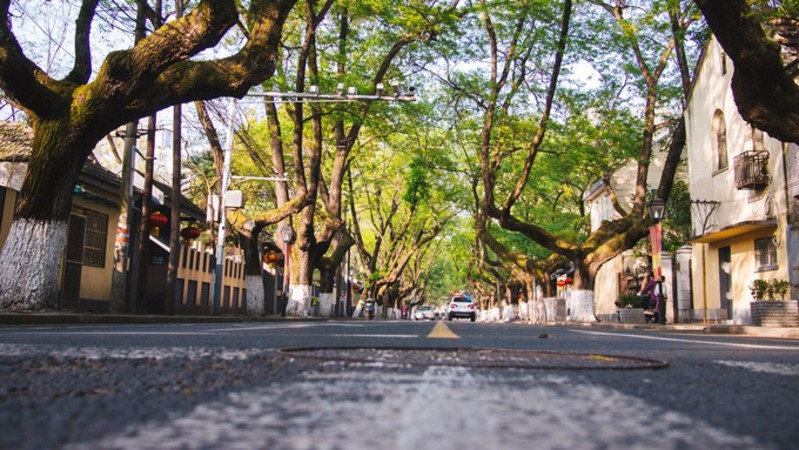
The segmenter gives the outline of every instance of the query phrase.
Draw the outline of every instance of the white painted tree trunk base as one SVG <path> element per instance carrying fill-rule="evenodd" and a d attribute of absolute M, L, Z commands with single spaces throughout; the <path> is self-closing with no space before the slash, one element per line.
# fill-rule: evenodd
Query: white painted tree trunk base
<path fill-rule="evenodd" d="M 246 304 L 247 315 L 253 317 L 262 317 L 265 313 L 265 295 L 263 285 L 263 278 L 258 275 L 246 275 L 247 293 L 247 306 Z"/>
<path fill-rule="evenodd" d="M 320 293 L 319 316 L 324 317 L 332 317 L 334 308 L 336 298 L 335 297 L 335 293 Z"/>
<path fill-rule="evenodd" d="M 293 317 L 308 317 L 309 315 L 311 292 L 311 286 L 307 285 L 292 285 L 290 288 L 290 296 L 286 310 L 286 316 Z"/>
<path fill-rule="evenodd" d="M 353 313 L 352 318 L 356 318 L 360 317 L 363 312 L 364 305 L 364 301 L 358 301 L 355 308 Z"/>
<path fill-rule="evenodd" d="M 512 304 L 508 304 L 506 305 L 505 305 L 502 311 L 502 321 L 506 323 L 513 321 L 515 317 L 514 307 Z"/>
<path fill-rule="evenodd" d="M 548 297 L 543 299 L 543 303 L 545 311 L 545 317 L 544 321 L 553 322 L 557 320 L 557 307 L 558 297 Z"/>
<path fill-rule="evenodd" d="M 593 290 L 571 290 L 570 297 L 567 302 L 569 313 L 567 317 L 567 321 L 582 322 L 598 322 L 594 312 Z"/>
<path fill-rule="evenodd" d="M 66 246 L 68 227 L 67 221 L 39 221 L 20 219 L 12 223 L 8 236 L 0 254 L 0 310 L 27 311 L 59 310 L 58 278 L 61 271 L 61 264 Z"/>

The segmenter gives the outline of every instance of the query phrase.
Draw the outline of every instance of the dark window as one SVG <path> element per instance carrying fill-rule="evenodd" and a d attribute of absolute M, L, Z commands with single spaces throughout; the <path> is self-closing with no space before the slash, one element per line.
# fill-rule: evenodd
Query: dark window
<path fill-rule="evenodd" d="M 195 261 L 195 253 L 194 249 L 189 249 L 188 251 L 189 255 L 189 259 L 188 268 L 189 270 L 193 269 Z"/>
<path fill-rule="evenodd" d="M 722 52 L 721 55 L 721 63 L 722 75 L 726 75 L 727 71 L 727 60 L 726 53 Z"/>
<path fill-rule="evenodd" d="M 197 281 L 195 280 L 189 280 L 188 285 L 186 304 L 191 305 L 196 305 Z"/>
<path fill-rule="evenodd" d="M 186 304 L 185 299 L 183 296 L 184 281 L 185 280 L 181 278 L 177 278 L 175 282 L 175 294 L 180 301 L 181 304 Z"/>
<path fill-rule="evenodd" d="M 234 287 L 233 290 L 233 307 L 238 309 L 239 305 L 239 296 L 240 292 L 238 287 Z"/>
<path fill-rule="evenodd" d="M 5 209 L 5 201 L 7 188 L 2 186 L 0 186 L 0 228 L 2 228 L 2 223 L 3 213 Z"/>
<path fill-rule="evenodd" d="M 726 129 L 726 124 L 723 112 L 718 109 L 714 115 L 712 126 L 714 138 L 713 146 L 715 151 L 716 161 L 716 170 L 722 170 L 728 168 L 727 136 Z"/>
<path fill-rule="evenodd" d="M 230 286 L 224 286 L 223 293 L 223 306 L 226 307 L 230 307 L 231 305 L 231 291 Z"/>
<path fill-rule="evenodd" d="M 181 267 L 185 269 L 187 266 L 188 251 L 188 247 L 183 245 L 182 250 Z"/>
<path fill-rule="evenodd" d="M 83 264 L 101 268 L 105 266 L 108 216 L 96 213 L 87 210 L 85 214 L 86 219 L 84 244 L 83 253 Z"/>
<path fill-rule="evenodd" d="M 207 307 L 210 305 L 210 283 L 204 282 L 202 282 L 201 287 L 201 291 L 200 295 L 201 303 L 202 306 Z"/>
<path fill-rule="evenodd" d="M 755 239 L 755 253 L 757 271 L 774 270 L 778 268 L 777 259 L 777 248 L 774 242 L 774 240 L 770 237 Z"/>

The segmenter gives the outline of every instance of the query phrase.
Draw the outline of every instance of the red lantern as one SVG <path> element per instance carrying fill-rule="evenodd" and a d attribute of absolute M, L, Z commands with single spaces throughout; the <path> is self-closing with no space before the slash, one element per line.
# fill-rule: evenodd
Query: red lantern
<path fill-rule="evenodd" d="M 200 236 L 202 230 L 192 225 L 191 225 L 182 229 L 180 233 L 182 237 L 188 241 L 195 239 Z"/>
<path fill-rule="evenodd" d="M 159 212 L 160 211 L 156 211 L 150 215 L 151 235 L 158 236 L 160 232 L 160 227 L 165 226 L 168 222 L 168 218 L 164 215 Z"/>
<path fill-rule="evenodd" d="M 276 263 L 280 260 L 280 256 L 277 252 L 273 251 L 270 251 L 264 255 L 264 258 L 267 263 L 272 264 Z"/>

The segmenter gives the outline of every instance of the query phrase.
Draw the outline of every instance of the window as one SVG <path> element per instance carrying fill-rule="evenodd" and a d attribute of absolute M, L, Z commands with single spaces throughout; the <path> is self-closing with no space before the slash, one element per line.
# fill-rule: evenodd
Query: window
<path fill-rule="evenodd" d="M 725 170 L 728 166 L 726 126 L 723 111 L 717 110 L 714 115 L 712 124 L 713 144 L 715 156 L 716 171 Z"/>
<path fill-rule="evenodd" d="M 774 240 L 770 237 L 755 239 L 755 264 L 758 271 L 774 270 L 778 268 L 777 261 L 777 248 Z"/>
<path fill-rule="evenodd" d="M 84 245 L 83 252 L 83 264 L 101 268 L 105 267 L 108 216 L 96 213 L 87 210 L 85 214 L 86 219 Z"/>
<path fill-rule="evenodd" d="M 727 59 L 726 54 L 725 52 L 721 52 L 721 64 L 722 76 L 726 75 L 727 71 Z"/>

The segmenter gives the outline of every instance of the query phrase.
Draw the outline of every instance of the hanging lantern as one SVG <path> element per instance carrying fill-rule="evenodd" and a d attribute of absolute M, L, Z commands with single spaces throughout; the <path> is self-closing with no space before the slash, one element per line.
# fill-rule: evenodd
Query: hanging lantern
<path fill-rule="evenodd" d="M 198 238 L 201 233 L 200 229 L 192 225 L 191 225 L 182 229 L 180 233 L 183 238 L 190 242 L 194 239 Z"/>
<path fill-rule="evenodd" d="M 151 234 L 153 236 L 158 236 L 160 232 L 160 227 L 165 226 L 168 222 L 168 218 L 164 215 L 159 212 L 160 211 L 156 211 L 150 215 L 149 220 L 150 218 Z"/>
<path fill-rule="evenodd" d="M 273 250 L 271 250 L 265 254 L 264 257 L 265 262 L 271 265 L 273 265 L 279 261 L 281 257 L 281 255 Z"/>

